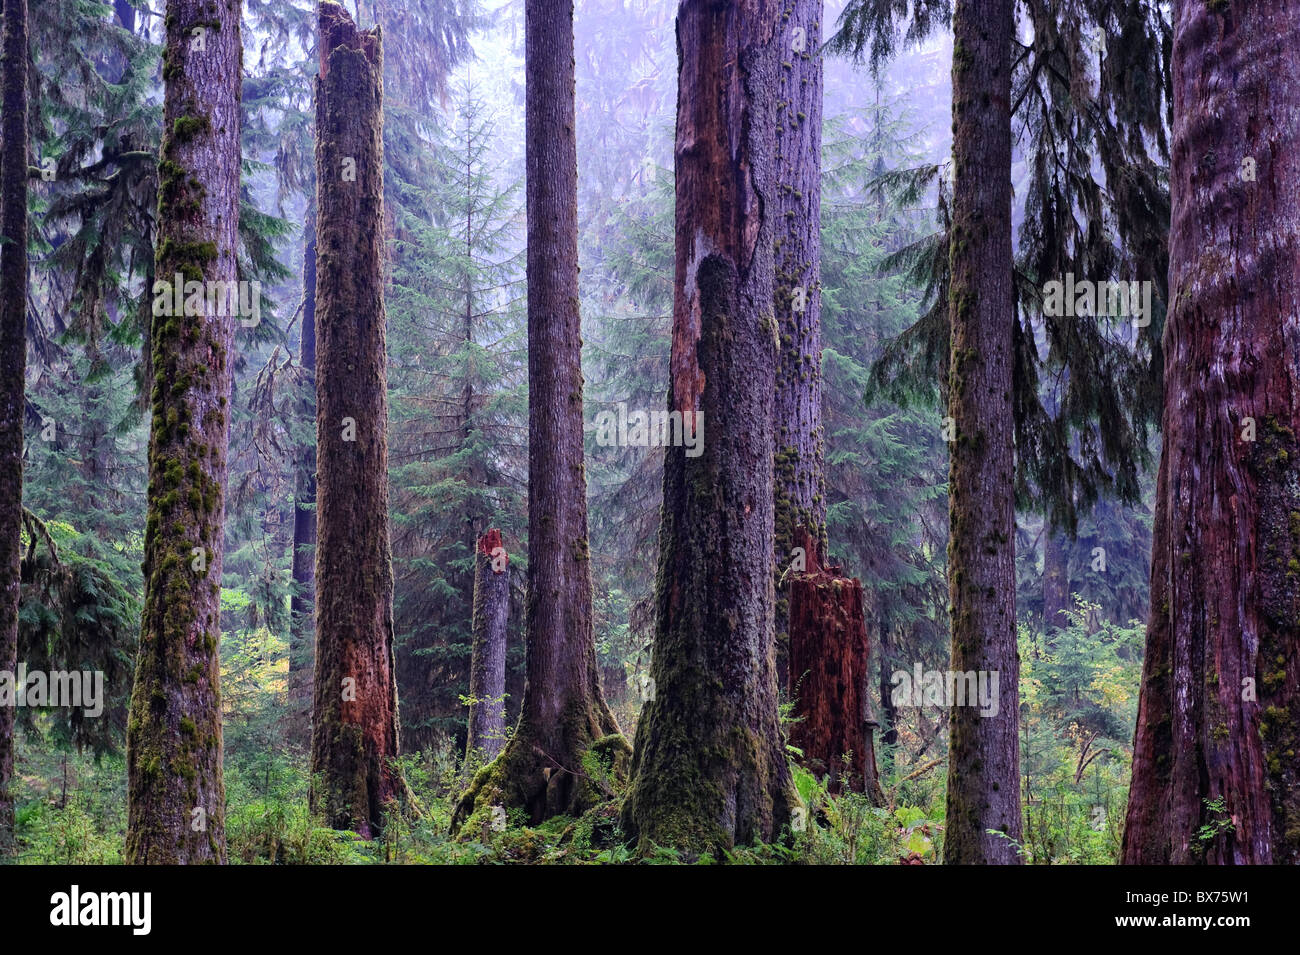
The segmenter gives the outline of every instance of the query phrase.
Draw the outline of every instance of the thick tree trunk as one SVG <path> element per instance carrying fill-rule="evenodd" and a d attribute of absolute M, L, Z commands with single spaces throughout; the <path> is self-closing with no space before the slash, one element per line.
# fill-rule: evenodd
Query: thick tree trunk
<path fill-rule="evenodd" d="M 1165 416 L 1153 546 L 1151 608 L 1123 856 L 1125 864 L 1297 864 L 1300 854 L 1300 624 L 1300 298 L 1300 59 L 1300 6 L 1281 0 L 1218 4 L 1174 2 L 1172 206 L 1170 285 L 1173 302 L 1165 332 Z"/>
<path fill-rule="evenodd" d="M 1050 525 L 1044 528 L 1044 567 L 1042 580 L 1044 635 L 1050 637 L 1053 630 L 1067 626 L 1069 621 L 1064 612 L 1071 607 L 1071 596 L 1069 576 L 1069 538 L 1065 533 L 1055 530 Z"/>
<path fill-rule="evenodd" d="M 1010 44 L 1013 33 L 1013 0 L 957 0 L 954 13 L 953 93 L 954 167 L 950 302 L 951 344 L 949 407 L 957 431 L 950 462 L 950 535 L 948 562 L 952 628 L 951 669 L 998 674 L 997 715 L 983 716 L 978 705 L 952 706 L 944 862 L 951 864 L 1009 864 L 1021 861 L 1016 846 L 1022 831 L 1019 792 L 1018 677 L 1015 608 L 1013 480 L 1012 355 L 1013 314 L 1011 220 Z"/>
<path fill-rule="evenodd" d="M 474 814 L 496 807 L 522 807 L 534 822 L 559 814 L 578 814 L 611 794 L 583 768 L 585 755 L 593 750 L 619 774 L 626 773 L 628 748 L 601 693 L 594 640 L 583 445 L 583 388 L 578 284 L 574 42 L 572 0 L 526 0 L 526 165 L 529 364 L 529 550 L 526 622 L 526 682 L 520 722 L 500 757 L 478 775 L 452 818 L 455 832 Z"/>
<path fill-rule="evenodd" d="M 469 695 L 471 699 L 469 715 L 466 757 L 468 761 L 477 753 L 482 763 L 490 762 L 500 753 L 505 741 L 505 719 L 504 712 L 506 640 L 510 592 L 508 559 L 499 529 L 491 529 L 478 540 L 476 550 L 473 605 L 471 662 Z"/>
<path fill-rule="evenodd" d="M 382 51 L 379 30 L 359 31 L 341 5 L 327 0 L 319 5 L 320 73 L 316 83 L 316 148 L 318 231 L 317 317 L 317 476 L 316 619 L 317 649 L 312 746 L 312 805 L 334 829 L 352 829 L 368 839 L 379 833 L 386 804 L 401 793 L 401 781 L 391 761 L 399 751 L 392 606 L 393 588 L 388 509 L 386 359 L 383 288 Z"/>
<path fill-rule="evenodd" d="M 839 792 L 844 782 L 853 791 L 867 793 L 877 805 L 884 804 L 875 759 L 872 727 L 868 724 L 867 695 L 871 684 L 870 647 L 866 631 L 862 585 L 859 580 L 842 578 L 837 567 L 823 567 L 818 542 L 804 528 L 796 528 L 794 541 L 808 552 L 807 572 L 794 576 L 790 591 L 790 675 L 800 719 L 791 726 L 791 744 L 803 751 L 802 763 L 819 776 L 830 776 L 829 790 Z"/>
<path fill-rule="evenodd" d="M 315 649 L 314 625 L 316 537 L 316 448 L 313 440 L 296 448 L 292 558 L 291 572 L 293 587 L 290 603 L 289 689 L 291 722 L 305 731 L 310 722 Z M 313 209 L 309 214 L 305 233 L 303 283 L 303 316 L 301 332 L 300 363 L 304 373 L 303 398 L 297 409 L 301 421 L 315 421 L 316 313 L 316 247 L 315 214 Z"/>
<path fill-rule="evenodd" d="M 780 85 L 775 115 L 776 145 L 772 196 L 776 319 L 780 336 L 774 409 L 775 571 L 777 582 L 775 623 L 778 688 L 789 689 L 789 586 L 795 528 L 808 528 L 823 555 L 826 551 L 821 376 L 820 204 L 822 105 L 822 0 L 790 0 L 779 25 Z"/>
<path fill-rule="evenodd" d="M 27 109 L 28 25 L 26 0 L 4 0 L 2 75 L 3 122 L 3 152 L 0 156 L 0 301 L 0 671 L 16 673 L 21 550 L 25 364 L 26 352 L 25 325 L 28 278 L 27 239 Z M 13 848 L 14 811 L 13 792 L 15 707 L 0 704 L 0 858 Z"/>
<path fill-rule="evenodd" d="M 772 261 L 774 120 L 783 50 L 776 0 L 684 0 L 678 14 L 679 83 L 676 146 L 676 249 L 674 323 L 668 408 L 686 418 L 699 413 L 708 429 L 701 454 L 688 458 L 683 447 L 666 448 L 655 641 L 651 669 L 655 697 L 647 703 L 638 726 L 634 781 L 623 811 L 624 830 L 644 849 L 661 844 L 700 853 L 779 836 L 795 802 L 779 728 L 773 645 L 773 403 L 777 349 Z"/>
<path fill-rule="evenodd" d="M 154 375 L 149 460 L 148 514 L 144 547 L 144 614 L 127 734 L 128 794 L 127 860 L 133 864 L 225 862 L 224 799 L 219 671 L 220 611 L 234 320 L 208 304 L 199 315 L 167 307 L 156 285 L 151 336 Z M 156 274 L 160 282 L 236 282 L 241 86 L 240 4 L 214 5 L 197 0 L 168 0 L 166 21 L 164 126 L 161 155 Z"/>

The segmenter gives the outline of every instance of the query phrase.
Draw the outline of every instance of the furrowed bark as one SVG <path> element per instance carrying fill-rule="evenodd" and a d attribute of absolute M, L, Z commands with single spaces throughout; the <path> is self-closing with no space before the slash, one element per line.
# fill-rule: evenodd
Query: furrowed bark
<path fill-rule="evenodd" d="M 25 326 L 28 279 L 27 234 L 27 110 L 28 25 L 26 0 L 3 0 L 3 54 L 2 58 L 3 151 L 0 155 L 0 309 L 0 671 L 16 672 L 19 604 L 21 595 L 20 573 L 22 513 L 24 396 L 26 347 Z M 14 811 L 13 792 L 15 708 L 0 706 L 0 858 L 8 854 L 14 847 Z"/>
<path fill-rule="evenodd" d="M 951 350 L 948 409 L 957 429 L 950 460 L 950 536 L 948 562 L 952 631 L 951 669 L 999 674 L 997 714 L 985 717 L 977 706 L 953 706 L 950 717 L 950 748 L 944 857 L 947 864 L 1015 864 L 1021 860 L 1016 847 L 1022 832 L 1019 792 L 1018 677 L 1015 608 L 1013 476 L 1012 357 L 1013 314 L 1011 220 L 1010 42 L 1013 32 L 1013 0 L 957 0 L 953 23 L 953 213 L 950 241 L 951 278 L 950 293 Z"/>
<path fill-rule="evenodd" d="M 220 610 L 234 319 L 207 299 L 203 307 L 170 307 L 170 291 L 155 283 L 151 335 L 153 374 L 147 523 L 145 533 L 143 622 L 127 731 L 128 802 L 127 861 L 133 864 L 182 864 L 226 861 L 219 671 Z M 166 21 L 164 125 L 161 149 L 156 280 L 171 285 L 179 273 L 188 291 L 191 282 L 235 283 L 240 162 L 241 23 L 239 3 L 210 4 L 199 0 L 168 0 Z"/>
<path fill-rule="evenodd" d="M 314 622 L 316 522 L 316 449 L 313 441 L 296 448 L 294 503 L 293 546 L 291 570 L 293 589 L 290 602 L 291 633 L 289 661 L 289 686 L 291 721 L 295 727 L 306 731 L 310 724 L 315 647 Z M 300 362 L 305 376 L 303 399 L 297 408 L 302 421 L 315 421 L 316 311 L 316 247 L 315 214 L 313 209 L 309 214 L 305 234 L 303 284 L 303 318 L 301 331 Z"/>
<path fill-rule="evenodd" d="M 1151 606 L 1123 855 L 1125 864 L 1297 864 L 1300 856 L 1300 565 L 1300 198 L 1300 6 L 1278 0 L 1230 3 L 1174 2 L 1172 205 L 1170 286 L 1173 302 L 1163 337 L 1166 361 L 1163 445 L 1153 543 Z"/>
<path fill-rule="evenodd" d="M 777 582 L 775 627 L 778 688 L 788 689 L 790 594 L 788 588 L 796 528 L 808 528 L 823 555 L 826 551 L 821 375 L 820 207 L 822 102 L 822 0 L 783 0 L 778 38 L 780 66 L 775 122 L 776 137 L 772 194 L 776 318 L 780 337 L 774 409 L 775 569 Z"/>
<path fill-rule="evenodd" d="M 342 6 L 329 1 L 319 4 L 320 72 L 316 82 L 318 248 L 317 297 L 317 437 L 316 658 L 312 752 L 312 805 L 334 829 L 352 829 L 367 839 L 379 833 L 386 804 L 398 797 L 403 787 L 392 761 L 399 751 L 392 606 L 393 588 L 388 509 L 385 313 L 383 294 L 382 48 L 379 28 L 360 32 Z"/>
<path fill-rule="evenodd" d="M 490 762 L 499 754 L 505 742 L 505 659 L 510 590 L 508 558 L 499 529 L 491 529 L 478 540 L 476 548 L 473 606 L 471 662 L 469 694 L 471 699 L 469 715 L 466 755 L 468 761 L 477 753 L 482 762 Z"/>
<path fill-rule="evenodd" d="M 645 705 L 638 728 L 633 783 L 623 810 L 623 827 L 644 851 L 657 844 L 697 853 L 780 837 L 795 803 L 778 723 L 774 652 L 772 421 L 777 350 L 772 259 L 774 118 L 781 63 L 778 4 L 773 0 L 684 0 L 678 14 L 679 85 L 676 143 L 676 249 L 674 321 L 668 408 L 687 416 L 701 412 L 707 432 L 699 456 L 687 457 L 684 448 L 666 448 L 655 641 L 651 669 L 655 697 Z"/>
<path fill-rule="evenodd" d="M 574 41 L 572 0 L 526 0 L 526 166 L 529 363 L 529 550 L 526 622 L 526 682 L 519 725 L 497 760 L 478 774 L 453 815 L 452 832 L 475 831 L 494 807 L 522 808 L 534 823 L 558 814 L 577 815 L 614 794 L 584 766 L 589 754 L 607 764 L 615 775 L 625 775 L 629 749 L 601 693 L 594 640 L 583 443 L 583 388 L 578 283 Z"/>

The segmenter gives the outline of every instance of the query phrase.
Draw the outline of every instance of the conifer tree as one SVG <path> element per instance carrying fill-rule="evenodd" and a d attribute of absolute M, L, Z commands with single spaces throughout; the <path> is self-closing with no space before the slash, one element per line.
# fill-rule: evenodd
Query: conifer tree
<path fill-rule="evenodd" d="M 3 7 L 3 50 L 0 62 L 0 98 L 3 102 L 3 151 L 0 155 L 0 302 L 0 422 L 0 672 L 16 672 L 18 645 L 18 615 L 21 589 L 19 537 L 22 525 L 24 408 L 28 271 L 27 248 L 27 196 L 28 28 L 26 0 L 5 0 Z M 9 853 L 13 844 L 14 808 L 11 790 L 14 767 L 15 713 L 13 701 L 0 702 L 0 857 Z"/>
<path fill-rule="evenodd" d="M 241 56 L 239 4 L 212 9 L 198 0 L 169 0 L 166 23 L 164 129 L 161 153 L 156 274 L 165 287 L 156 285 L 151 336 L 153 378 L 149 460 L 149 512 L 145 530 L 144 615 L 128 728 L 128 804 L 127 859 L 136 864 L 224 862 L 226 853 L 219 671 L 220 607 L 235 316 L 218 314 L 207 295 L 190 298 L 191 283 L 234 283 L 237 279 L 237 234 L 239 205 Z M 186 303 L 180 310 L 168 305 L 178 294 Z M 185 288 L 175 289 L 178 274 Z"/>
<path fill-rule="evenodd" d="M 1300 75 L 1300 7 L 1277 0 L 1232 5 L 1174 2 L 1172 213 L 1169 282 L 1173 301 L 1166 333 L 1165 413 L 1152 552 L 1150 614 L 1123 852 L 1125 864 L 1279 865 L 1300 863 L 1300 798 L 1295 755 L 1300 714 L 1300 592 L 1295 578 L 1300 554 L 1300 493 L 1297 482 L 1300 402 L 1293 387 L 1298 348 L 1294 328 L 1300 293 Z"/>
<path fill-rule="evenodd" d="M 382 270 L 383 217 L 382 50 L 379 28 L 361 32 L 341 4 L 326 0 L 319 5 L 320 72 L 317 81 L 316 137 L 318 265 L 316 290 L 317 432 L 316 657 L 312 740 L 313 806 L 334 829 L 351 829 L 370 839 L 380 832 L 389 803 L 401 795 L 401 781 L 393 761 L 399 752 L 392 604 L 393 585 L 388 505 L 386 323 Z"/>

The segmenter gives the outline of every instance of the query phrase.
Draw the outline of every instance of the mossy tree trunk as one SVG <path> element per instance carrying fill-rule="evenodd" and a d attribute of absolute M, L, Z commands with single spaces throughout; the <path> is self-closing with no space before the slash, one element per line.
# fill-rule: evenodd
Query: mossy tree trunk
<path fill-rule="evenodd" d="M 510 594 L 508 558 L 499 529 L 492 529 L 477 540 L 475 562 L 469 695 L 471 699 L 469 712 L 466 757 L 489 762 L 499 754 L 504 744 L 505 718 L 504 706 L 506 641 Z"/>
<path fill-rule="evenodd" d="M 401 794 L 401 781 L 392 763 L 399 746 L 392 607 L 393 583 L 388 516 L 386 338 L 383 292 L 382 49 L 379 29 L 359 31 L 341 4 L 326 1 L 319 5 L 320 74 L 316 82 L 317 256 L 317 457 L 316 654 L 312 749 L 312 807 L 335 829 L 352 829 L 368 839 L 379 833 L 386 805 Z"/>
<path fill-rule="evenodd" d="M 777 581 L 775 623 L 778 688 L 789 688 L 789 606 L 796 528 L 808 528 L 822 553 L 826 553 L 825 498 L 821 380 L 820 204 L 822 107 L 822 0 L 779 0 L 782 9 L 778 37 L 780 64 L 772 193 L 776 318 L 780 336 L 774 409 L 775 572 Z"/>
<path fill-rule="evenodd" d="M 944 860 L 950 864 L 1012 864 L 1021 861 L 1016 845 L 1022 832 L 1019 792 L 1018 665 L 1015 612 L 1012 379 L 1013 312 L 1011 214 L 1010 38 L 1013 34 L 1013 0 L 958 0 L 954 12 L 953 92 L 954 172 L 951 243 L 949 412 L 957 428 L 950 459 L 950 535 L 948 558 L 952 639 L 951 668 L 958 672 L 979 671 L 999 674 L 997 714 L 983 717 L 977 705 L 952 706 Z"/>
<path fill-rule="evenodd" d="M 1123 853 L 1125 864 L 1300 864 L 1300 536 L 1300 385 L 1300 125 L 1300 6 L 1280 0 L 1231 3 L 1174 2 L 1172 204 L 1169 283 L 1173 300 L 1163 339 L 1166 358 L 1163 446 L 1154 529 L 1150 614 Z"/>
<path fill-rule="evenodd" d="M 293 587 L 290 603 L 290 623 L 289 686 L 291 725 L 305 733 L 310 723 L 314 661 L 315 550 L 316 544 L 316 448 L 314 439 L 303 441 L 296 449 L 294 502 L 293 545 L 291 572 Z M 303 301 L 300 353 L 303 397 L 298 406 L 300 424 L 305 428 L 310 421 L 314 432 L 315 413 L 316 321 L 316 248 L 315 211 L 309 211 L 304 244 Z"/>
<path fill-rule="evenodd" d="M 676 140 L 676 246 L 674 318 L 668 408 L 685 416 L 701 412 L 707 430 L 701 455 L 687 458 L 684 447 L 666 448 L 655 641 L 651 667 L 654 691 L 638 723 L 633 783 L 623 810 L 623 826 L 644 851 L 657 844 L 697 853 L 780 837 L 795 800 L 779 728 L 773 644 L 773 410 L 778 343 L 773 304 L 774 124 L 783 46 L 776 0 L 684 0 L 678 14 L 679 85 Z"/>
<path fill-rule="evenodd" d="M 145 584 L 143 622 L 127 731 L 128 799 L 127 861 L 134 864 L 225 862 L 224 799 L 219 671 L 220 609 L 234 318 L 207 305 L 202 314 L 170 314 L 155 301 L 151 332 L 153 374 L 148 500 L 143 569 Z M 241 80 L 240 3 L 214 5 L 200 0 L 168 0 L 166 19 L 164 125 L 161 152 L 156 274 L 160 282 L 236 282 Z"/>
<path fill-rule="evenodd" d="M 27 109 L 28 24 L 26 0 L 3 0 L 2 98 L 3 102 L 3 151 L 0 155 L 0 671 L 16 672 L 18 615 L 21 592 L 20 570 L 22 514 L 22 462 L 24 437 L 25 325 L 28 278 L 27 235 Z M 13 792 L 15 709 L 11 706 L 0 706 L 0 857 L 13 848 L 14 811 Z"/>
<path fill-rule="evenodd" d="M 583 387 L 578 282 L 574 43 L 572 0 L 526 0 L 526 171 L 529 370 L 529 549 L 526 621 L 526 682 L 519 726 L 496 761 L 478 774 L 453 816 L 453 830 L 458 832 L 471 815 L 493 807 L 522 808 L 534 823 L 558 814 L 576 815 L 612 794 L 598 776 L 587 772 L 584 762 L 592 751 L 618 774 L 625 773 L 628 748 L 601 693 L 594 640 L 583 443 Z"/>

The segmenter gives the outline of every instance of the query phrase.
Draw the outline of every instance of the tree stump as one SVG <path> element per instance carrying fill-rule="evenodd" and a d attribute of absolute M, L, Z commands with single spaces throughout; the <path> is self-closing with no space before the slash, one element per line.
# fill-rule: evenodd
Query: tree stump
<path fill-rule="evenodd" d="M 873 726 L 867 711 L 867 688 L 872 678 L 869 668 L 870 647 L 865 624 L 862 582 L 842 575 L 839 566 L 823 566 L 816 539 L 802 526 L 795 531 L 796 546 L 804 549 L 805 569 L 795 574 L 790 585 L 790 680 L 797 722 L 792 725 L 791 743 L 803 751 L 802 763 L 811 771 L 829 776 L 829 790 L 836 793 L 846 788 L 869 795 L 877 806 L 883 803 L 874 753 Z"/>

